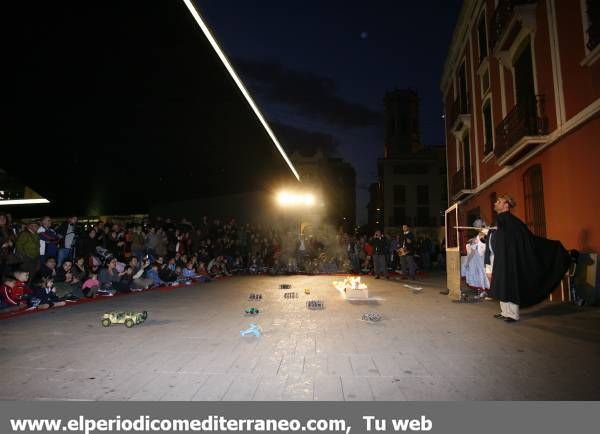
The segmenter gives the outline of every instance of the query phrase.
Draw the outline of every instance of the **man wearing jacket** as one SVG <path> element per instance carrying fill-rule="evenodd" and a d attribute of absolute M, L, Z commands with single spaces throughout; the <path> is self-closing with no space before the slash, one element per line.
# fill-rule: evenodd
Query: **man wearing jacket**
<path fill-rule="evenodd" d="M 56 258 L 58 253 L 58 241 L 61 239 L 51 227 L 52 222 L 50 216 L 46 216 L 41 219 L 39 229 L 38 227 L 39 243 L 39 254 L 43 264 L 49 256 Z"/>
<path fill-rule="evenodd" d="M 19 234 L 15 242 L 15 252 L 22 262 L 20 268 L 24 271 L 28 272 L 30 277 L 34 276 L 40 265 L 40 242 L 38 234 L 37 235 L 38 226 L 37 222 L 31 221 L 26 227 L 26 229 Z"/>
<path fill-rule="evenodd" d="M 77 216 L 70 216 L 67 220 L 60 224 L 56 231 L 57 235 L 60 237 L 62 246 L 58 250 L 57 264 L 60 267 L 66 259 L 73 259 L 73 253 L 77 237 L 78 237 Z"/>
<path fill-rule="evenodd" d="M 414 234 L 410 230 L 408 225 L 405 224 L 402 226 L 403 232 L 400 245 L 403 250 L 404 248 L 404 254 L 401 254 L 400 259 L 401 266 L 404 280 L 408 276 L 413 280 L 415 279 L 416 271 L 416 264 L 414 260 L 413 256 L 415 252 L 415 241 Z"/>
<path fill-rule="evenodd" d="M 380 230 L 377 230 L 372 237 L 369 242 L 373 249 L 373 262 L 375 278 L 379 279 L 382 274 L 384 275 L 386 279 L 389 279 L 386 260 L 386 256 L 388 252 L 388 244 L 386 239 L 383 235 Z"/>

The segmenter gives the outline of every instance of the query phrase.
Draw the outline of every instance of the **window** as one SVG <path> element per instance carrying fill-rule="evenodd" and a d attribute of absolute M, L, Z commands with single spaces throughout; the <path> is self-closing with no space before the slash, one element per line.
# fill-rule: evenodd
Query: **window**
<path fill-rule="evenodd" d="M 479 55 L 480 64 L 486 56 L 487 58 L 488 52 L 487 31 L 486 27 L 486 23 L 485 10 L 481 16 L 479 21 L 478 28 Z"/>
<path fill-rule="evenodd" d="M 484 156 L 492 152 L 494 147 L 493 130 L 491 107 L 491 100 L 488 99 L 485 103 L 483 107 L 484 134 Z"/>
<path fill-rule="evenodd" d="M 391 224 L 395 226 L 399 226 L 407 223 L 406 220 L 405 208 L 403 207 L 394 207 L 394 210 Z"/>
<path fill-rule="evenodd" d="M 402 205 L 406 203 L 406 189 L 405 185 L 395 185 L 394 188 L 394 204 L 397 205 Z"/>
<path fill-rule="evenodd" d="M 543 182 L 541 165 L 538 164 L 531 167 L 525 172 L 523 176 L 525 205 L 525 222 L 534 234 L 542 237 L 546 236 L 545 210 L 543 192 Z"/>
<path fill-rule="evenodd" d="M 459 106 L 459 110 L 460 114 L 466 114 L 469 112 L 468 107 L 469 106 L 468 101 L 467 85 L 466 72 L 465 62 L 463 62 L 460 67 L 458 76 Z"/>
<path fill-rule="evenodd" d="M 424 165 L 395 165 L 393 168 L 393 174 L 426 174 L 428 171 L 428 167 Z"/>
<path fill-rule="evenodd" d="M 586 47 L 591 51 L 597 46 L 600 41 L 600 1 L 596 0 L 585 0 L 585 17 L 587 22 L 584 22 L 584 30 L 586 31 L 587 35 Z"/>
<path fill-rule="evenodd" d="M 417 210 L 417 226 L 429 226 L 430 224 L 430 216 L 429 207 L 418 207 Z"/>
<path fill-rule="evenodd" d="M 428 205 L 429 203 L 429 186 L 427 185 L 418 185 L 417 188 L 417 203 L 420 205 Z"/>

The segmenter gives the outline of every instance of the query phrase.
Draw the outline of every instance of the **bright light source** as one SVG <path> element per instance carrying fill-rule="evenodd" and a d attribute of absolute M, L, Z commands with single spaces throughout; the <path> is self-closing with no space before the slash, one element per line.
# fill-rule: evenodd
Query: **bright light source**
<path fill-rule="evenodd" d="M 303 199 L 304 204 L 308 206 L 311 206 L 315 204 L 315 199 L 313 195 L 311 194 L 305 194 L 302 199 Z"/>
<path fill-rule="evenodd" d="M 244 96 L 275 145 L 297 179 L 300 180 L 300 177 L 298 173 L 273 132 L 260 111 L 256 105 L 224 53 L 221 49 L 218 43 L 204 22 L 198 11 L 196 9 L 191 0 L 183 0 L 204 34 L 231 76 Z"/>
<path fill-rule="evenodd" d="M 313 194 L 307 193 L 298 193 L 286 192 L 284 191 L 277 194 L 277 202 L 282 206 L 294 206 L 303 205 L 309 207 L 315 205 L 316 200 Z"/>
<path fill-rule="evenodd" d="M 15 205 L 36 204 L 40 204 L 51 203 L 46 199 L 41 198 L 43 199 L 22 199 L 4 200 L 0 200 L 0 206 L 3 205 Z"/>

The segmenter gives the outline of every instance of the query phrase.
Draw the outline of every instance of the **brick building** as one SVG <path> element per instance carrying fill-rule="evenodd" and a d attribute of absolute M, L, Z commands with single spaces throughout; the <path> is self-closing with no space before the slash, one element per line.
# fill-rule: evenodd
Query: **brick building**
<path fill-rule="evenodd" d="M 600 195 L 597 190 L 600 185 L 600 88 L 599 0 L 466 0 L 462 7 L 445 64 L 441 84 L 444 101 L 446 128 L 449 206 L 458 204 L 458 223 L 469 225 L 479 215 L 488 222 L 494 222 L 493 207 L 496 193 L 508 193 L 514 196 L 518 204 L 514 211 L 536 234 L 561 241 L 569 249 L 577 249 L 597 259 L 594 253 L 600 252 Z M 594 272 L 588 283 L 597 287 L 598 271 Z"/>

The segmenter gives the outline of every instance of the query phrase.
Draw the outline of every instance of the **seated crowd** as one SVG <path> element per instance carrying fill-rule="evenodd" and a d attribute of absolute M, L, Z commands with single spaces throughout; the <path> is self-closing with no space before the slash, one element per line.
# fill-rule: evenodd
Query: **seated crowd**
<path fill-rule="evenodd" d="M 136 292 L 159 286 L 205 282 L 234 274 L 270 274 L 277 275 L 299 273 L 340 272 L 371 273 L 372 267 L 368 239 L 338 232 L 318 237 L 299 237 L 292 231 L 279 231 L 249 224 L 241 225 L 232 219 L 225 223 L 205 217 L 196 226 L 184 218 L 177 223 L 171 220 L 158 218 L 141 222 L 116 223 L 99 221 L 89 225 L 80 225 L 74 215 L 54 227 L 50 217 L 13 225 L 8 215 L 0 213 L 0 311 L 27 309 L 45 309 L 64 305 L 84 297 L 112 296 L 118 292 Z M 390 266 L 394 260 L 394 251 L 390 250 Z"/>

